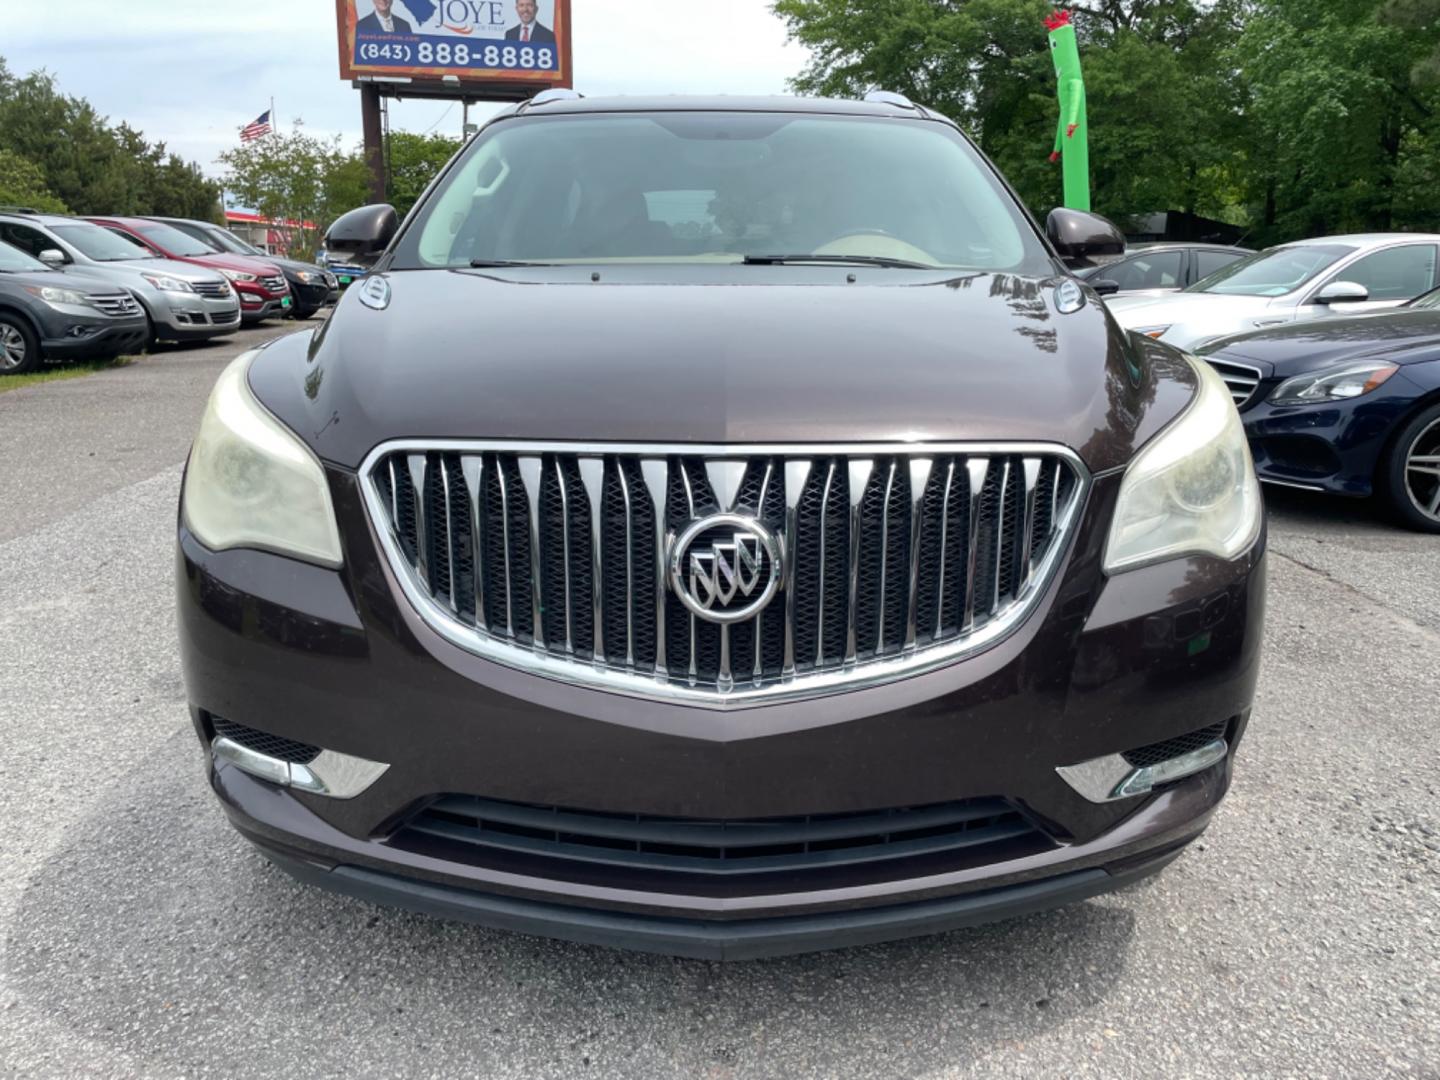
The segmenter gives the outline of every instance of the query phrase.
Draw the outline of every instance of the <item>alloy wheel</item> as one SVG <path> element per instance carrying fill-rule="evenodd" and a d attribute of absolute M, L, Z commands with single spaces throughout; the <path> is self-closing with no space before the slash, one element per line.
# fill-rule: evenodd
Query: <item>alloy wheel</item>
<path fill-rule="evenodd" d="M 1407 493 L 1415 507 L 1425 516 L 1436 521 L 1440 521 L 1440 419 L 1436 419 L 1422 430 L 1410 446 L 1405 463 L 1405 481 Z"/>
<path fill-rule="evenodd" d="M 19 369 L 25 364 L 27 353 L 26 341 L 18 329 L 12 325 L 0 323 L 0 371 L 11 371 Z"/>

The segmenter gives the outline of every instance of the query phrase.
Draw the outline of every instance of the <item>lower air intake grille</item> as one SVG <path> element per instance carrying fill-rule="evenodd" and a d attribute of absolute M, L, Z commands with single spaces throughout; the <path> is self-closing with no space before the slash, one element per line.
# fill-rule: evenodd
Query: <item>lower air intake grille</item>
<path fill-rule="evenodd" d="M 1224 736 L 1228 727 L 1228 721 L 1222 721 L 1201 729 L 1163 741 L 1128 751 L 1122 754 L 1127 763 L 1137 768 L 1145 768 L 1198 749 Z"/>
<path fill-rule="evenodd" d="M 260 754 L 295 764 L 308 764 L 320 755 L 321 748 L 267 733 L 241 725 L 217 716 L 211 716 L 215 736 L 227 738 L 250 750 Z"/>
<path fill-rule="evenodd" d="M 481 865 L 516 865 L 513 860 L 547 859 L 549 873 L 583 877 L 586 873 L 629 874 L 634 885 L 664 889 L 666 883 L 754 881 L 757 875 L 778 875 L 785 888 L 800 888 L 796 874 L 819 874 L 843 867 L 870 866 L 878 879 L 918 860 L 935 860 L 937 868 L 994 861 L 1052 847 L 1053 843 L 1002 798 L 981 798 L 932 805 L 856 813 L 741 820 L 721 820 L 600 813 L 452 795 L 428 805 L 388 842 L 397 847 Z"/>
<path fill-rule="evenodd" d="M 636 694 L 720 705 L 758 697 L 801 696 L 849 689 L 882 664 L 888 679 L 938 665 L 997 641 L 1027 615 L 1057 564 L 1086 491 L 1087 476 L 1075 455 L 1054 445 L 986 445 L 735 448 L 515 448 L 502 444 L 405 445 L 377 450 L 362 469 L 367 504 L 403 589 L 428 623 L 454 643 L 488 658 L 562 679 Z M 716 618 L 696 602 L 697 590 L 728 603 L 744 588 L 733 618 Z"/>

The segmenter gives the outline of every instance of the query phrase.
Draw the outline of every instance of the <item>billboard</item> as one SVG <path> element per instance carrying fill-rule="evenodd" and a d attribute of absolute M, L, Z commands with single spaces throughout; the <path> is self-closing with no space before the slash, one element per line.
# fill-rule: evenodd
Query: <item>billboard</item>
<path fill-rule="evenodd" d="M 387 77 L 436 82 L 522 87 L 570 86 L 570 0 L 337 0 L 341 78 Z"/>

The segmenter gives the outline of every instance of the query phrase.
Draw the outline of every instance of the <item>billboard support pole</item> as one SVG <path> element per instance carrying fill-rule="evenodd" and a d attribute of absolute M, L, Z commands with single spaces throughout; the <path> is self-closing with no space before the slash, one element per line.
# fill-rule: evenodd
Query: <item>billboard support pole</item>
<path fill-rule="evenodd" d="M 374 84 L 369 82 L 360 84 L 364 149 L 364 157 L 370 173 L 370 202 L 381 203 L 386 201 L 386 183 L 381 118 L 381 108 L 379 88 Z"/>

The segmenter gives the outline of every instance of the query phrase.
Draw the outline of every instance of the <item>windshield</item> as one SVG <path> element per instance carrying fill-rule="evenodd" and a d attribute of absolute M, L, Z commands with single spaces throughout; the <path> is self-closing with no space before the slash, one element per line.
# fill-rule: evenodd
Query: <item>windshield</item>
<path fill-rule="evenodd" d="M 426 202 L 397 250 L 397 266 L 444 267 L 490 262 L 742 262 L 745 257 L 811 256 L 834 260 L 850 257 L 935 267 L 1053 273 L 1053 264 L 1013 199 L 962 137 L 940 122 L 788 114 L 712 112 L 602 115 L 501 121 L 482 135 Z"/>
<path fill-rule="evenodd" d="M 1189 287 L 1186 291 L 1231 295 L 1270 297 L 1283 295 L 1301 287 L 1344 256 L 1356 250 L 1353 246 L 1316 244 L 1269 249 L 1235 261 Z"/>
<path fill-rule="evenodd" d="M 227 230 L 214 226 L 201 227 L 195 230 L 203 240 L 220 251 L 245 255 L 264 254 L 257 249 L 245 243 L 232 233 Z"/>
<path fill-rule="evenodd" d="M 38 260 L 6 243 L 0 242 L 0 272 L 51 272 L 51 268 Z"/>
<path fill-rule="evenodd" d="M 172 255 L 186 257 L 203 256 L 217 253 L 217 249 L 209 244 L 168 225 L 160 223 L 145 223 L 138 226 L 136 231 L 152 241 L 161 249 Z"/>
<path fill-rule="evenodd" d="M 102 227 L 87 222 L 52 226 L 54 232 L 90 259 L 103 262 L 154 258 L 153 254 L 135 241 L 120 236 Z"/>

